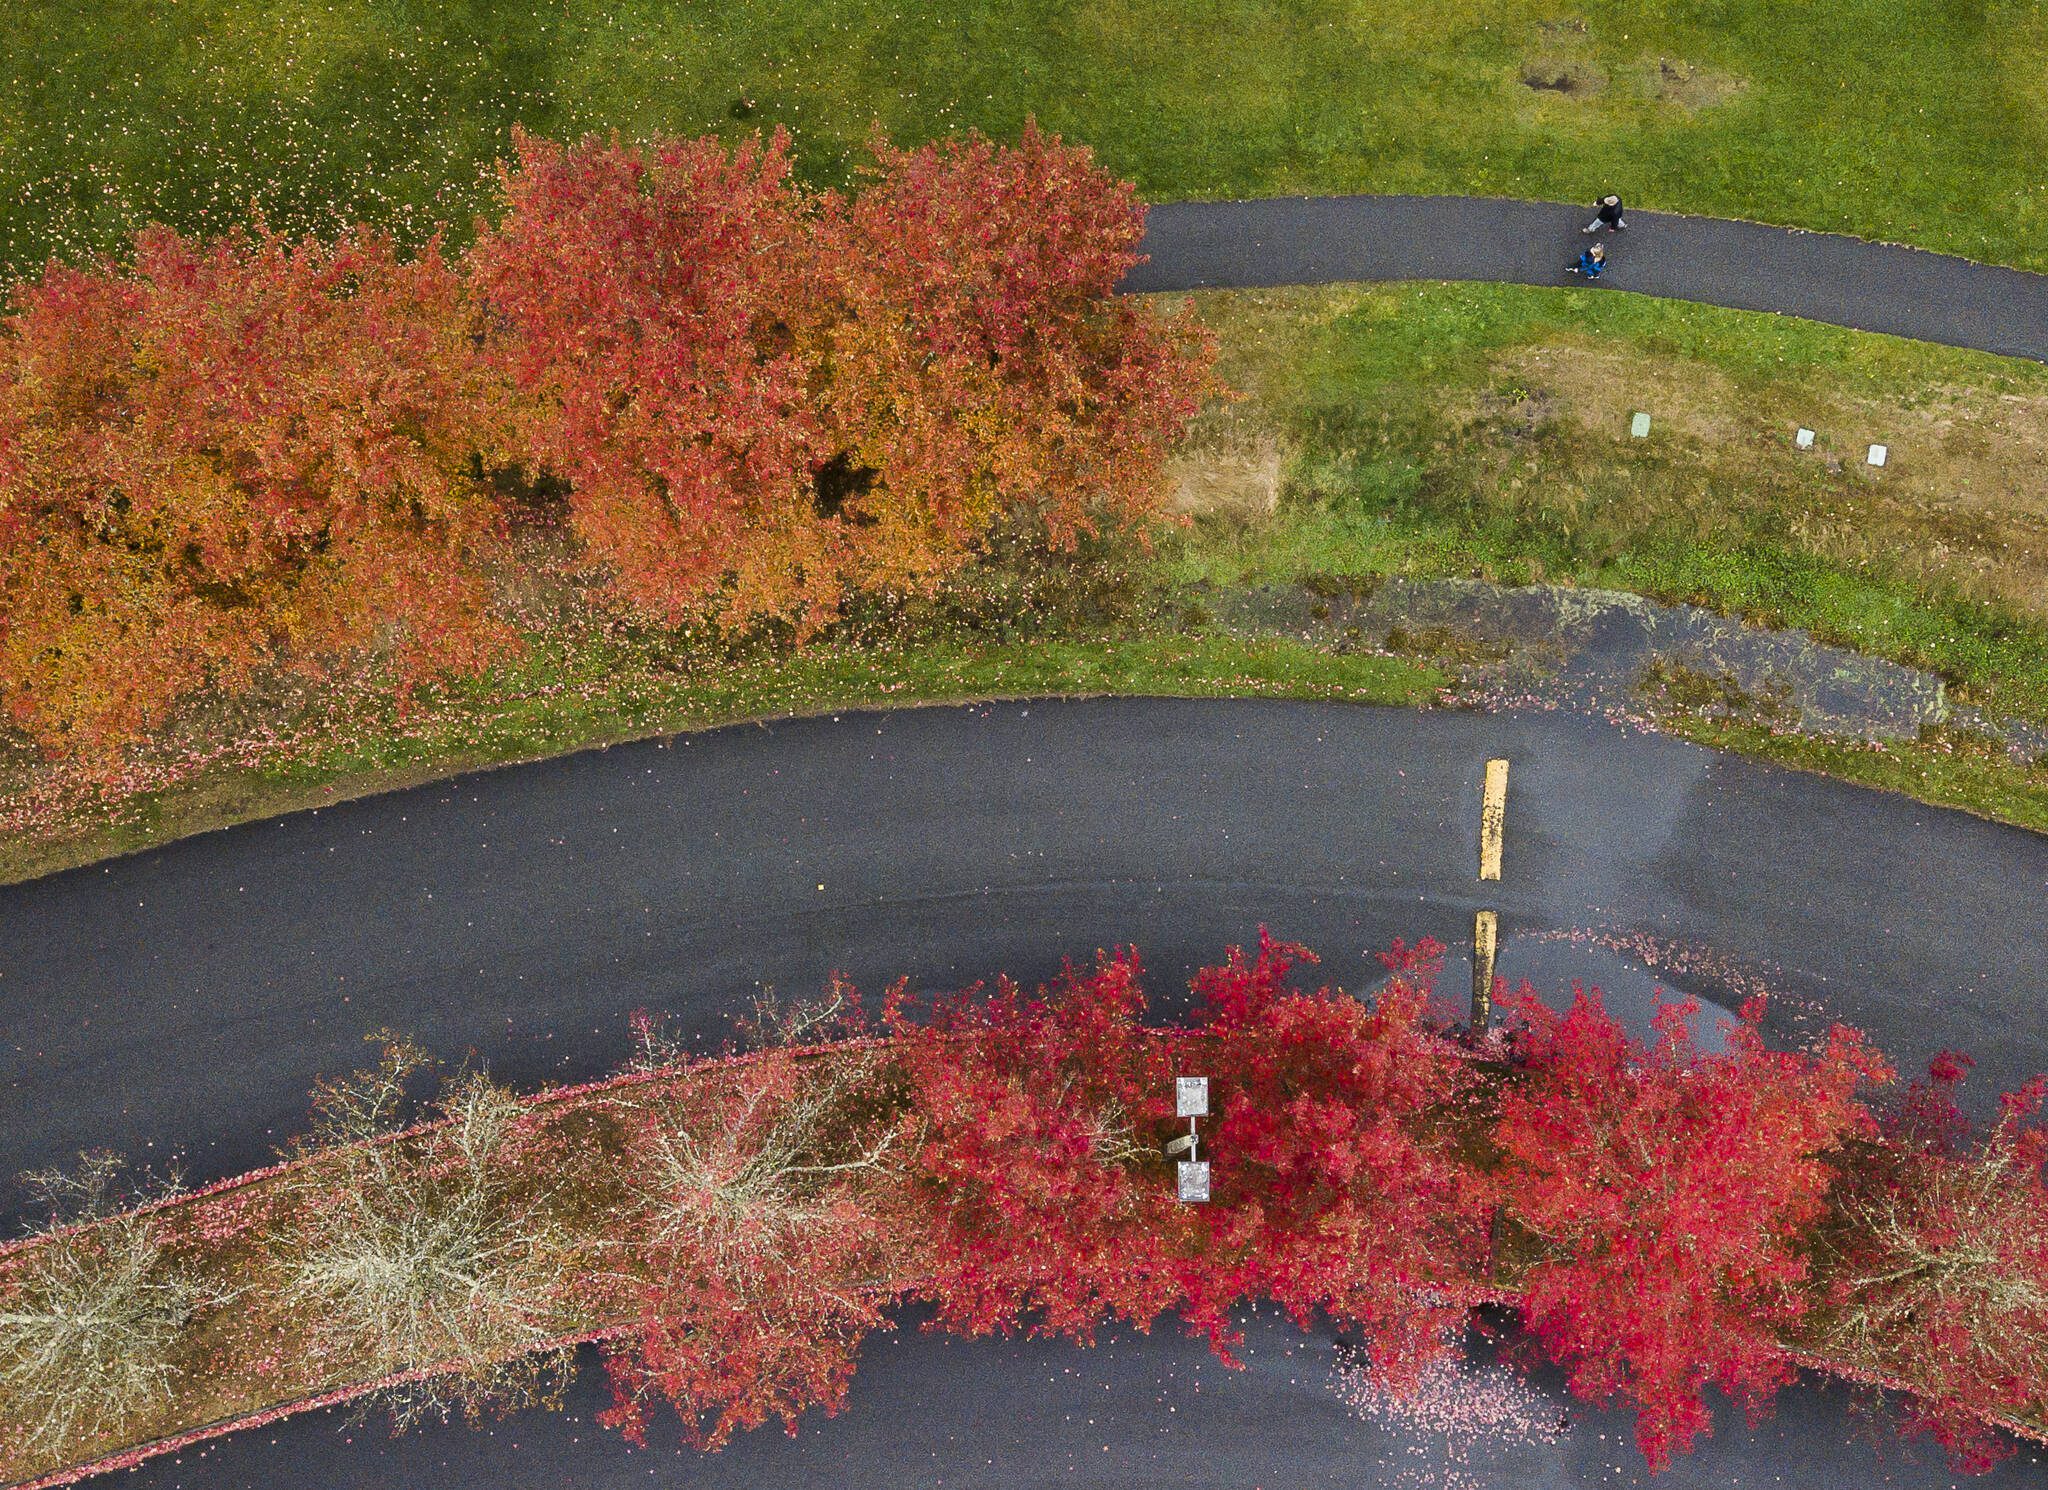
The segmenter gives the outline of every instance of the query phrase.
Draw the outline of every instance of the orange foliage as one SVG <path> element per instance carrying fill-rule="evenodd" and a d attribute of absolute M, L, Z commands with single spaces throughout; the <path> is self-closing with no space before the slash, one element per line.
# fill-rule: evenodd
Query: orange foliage
<path fill-rule="evenodd" d="M 491 447 L 492 384 L 471 351 L 461 287 L 435 247 L 401 264 L 386 240 L 361 232 L 336 244 L 292 243 L 261 228 L 204 245 L 158 229 L 140 235 L 132 268 L 50 266 L 40 281 L 19 290 L 0 350 L 0 670 L 10 717 L 46 745 L 94 755 L 115 750 L 196 687 L 239 688 L 259 664 L 286 657 L 310 666 L 354 651 L 402 616 L 391 654 L 403 682 L 434 668 L 475 665 L 511 639 L 490 617 L 476 555 L 498 518 L 470 471 L 472 455 Z"/>

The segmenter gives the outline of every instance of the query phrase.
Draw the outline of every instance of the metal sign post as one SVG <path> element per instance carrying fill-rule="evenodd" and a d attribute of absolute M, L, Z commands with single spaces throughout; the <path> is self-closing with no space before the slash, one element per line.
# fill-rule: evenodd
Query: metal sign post
<path fill-rule="evenodd" d="M 1176 1115 L 1188 1118 L 1190 1126 L 1188 1134 L 1174 1139 L 1165 1146 L 1168 1158 L 1184 1153 L 1188 1156 L 1179 1163 L 1177 1195 L 1181 1202 L 1202 1203 L 1210 1199 L 1210 1165 L 1198 1157 L 1199 1136 L 1196 1121 L 1209 1113 L 1208 1077 L 1176 1077 Z"/>

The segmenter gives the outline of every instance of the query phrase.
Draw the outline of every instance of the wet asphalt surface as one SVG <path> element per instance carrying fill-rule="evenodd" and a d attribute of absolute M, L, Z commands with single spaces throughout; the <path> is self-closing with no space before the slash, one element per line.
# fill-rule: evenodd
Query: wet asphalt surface
<path fill-rule="evenodd" d="M 1632 948 L 1698 946 L 1781 992 L 1770 1030 L 1794 1041 L 1832 1017 L 1857 1023 L 1905 1065 L 1952 1045 L 1981 1058 L 1974 1105 L 2048 1064 L 2041 1020 L 2048 839 L 1898 798 L 1561 715 L 1523 717 L 1257 702 L 1104 700 L 909 710 L 744 727 L 544 761 L 204 836 L 0 891 L 0 1169 L 11 1171 L 98 1144 L 150 1160 L 179 1150 L 198 1180 L 258 1164 L 299 1119 L 313 1078 L 357 1063 L 368 1029 L 395 1025 L 449 1056 L 473 1050 L 520 1085 L 597 1075 L 626 1054 L 628 1011 L 654 1007 L 709 1045 L 761 982 L 805 992 L 837 968 L 872 988 L 900 972 L 933 987 L 1009 972 L 1033 981 L 1103 945 L 1137 943 L 1163 1012 L 1190 970 L 1267 924 L 1325 954 L 1324 976 L 1356 988 L 1372 976 L 1368 952 L 1397 936 L 1460 938 L 1480 904 L 1503 912 L 1502 972 L 1557 988 L 1576 971 L 1642 1001 L 1651 980 Z M 1594 1414 L 1548 1445 L 1517 1429 L 1448 1446 L 1428 1430 L 1363 1421 L 1331 1390 L 1332 1346 L 1276 1328 L 1258 1333 L 1260 1365 L 1231 1374 L 1170 1333 L 1115 1339 L 1096 1351 L 895 1337 L 873 1346 L 846 1415 L 791 1442 L 770 1430 L 713 1459 L 626 1450 L 588 1422 L 589 1382 L 569 1415 L 387 1437 L 315 1414 L 142 1470 L 148 1485 L 1449 1485 L 1446 1456 L 1464 1455 L 1470 1484 L 1623 1485 L 1640 1472 L 1623 1416 Z M 1663 1484 L 1945 1485 L 1937 1456 L 1866 1442 L 1833 1388 L 1788 1394 L 1775 1422 L 1752 1434 L 1735 1412 Z M 1490 754 L 1512 759 L 1504 882 L 1476 882 L 1478 780 Z M 1735 984 L 1711 968 L 1662 980 L 1729 1004 Z M 2041 1461 L 2024 1456 L 1990 1484 L 2041 1483 Z M 1608 927 L 1619 951 L 1540 937 Z"/>
<path fill-rule="evenodd" d="M 846 716 L 570 757 L 213 835 L 0 892 L 0 1170 L 103 1144 L 149 1161 L 177 1152 L 200 1180 L 261 1162 L 295 1125 L 314 1076 L 353 1065 L 369 1028 L 398 1026 L 446 1053 L 474 1050 L 517 1083 L 593 1075 L 621 1057 L 629 1009 L 660 1007 L 707 1044 L 760 982 L 807 990 L 835 967 L 874 985 L 901 971 L 942 986 L 1006 971 L 1034 980 L 1101 944 L 1138 943 L 1165 1009 L 1187 972 L 1263 922 L 1324 952 L 1328 977 L 1369 982 L 1365 952 L 1397 935 L 1458 938 L 1481 902 L 1503 909 L 1502 971 L 1557 989 L 1574 973 L 1605 983 L 1640 1027 L 1654 981 L 1734 1002 L 1712 973 L 1652 975 L 1628 949 L 1644 936 L 1711 947 L 1782 992 L 1773 1030 L 1788 1041 L 1837 1016 L 1860 1024 L 1906 1065 L 1950 1044 L 1980 1056 L 1972 1107 L 2048 1063 L 2040 1020 L 2046 840 L 1892 798 L 1576 722 L 1269 705 L 1118 702 Z M 318 1413 L 143 1469 L 149 1486 L 1307 1486 L 1628 1485 L 1644 1481 L 1622 1414 L 1582 1413 L 1560 1437 L 1536 1427 L 1564 1402 L 1556 1379 L 1526 1402 L 1505 1376 L 1405 1424 L 1352 1412 L 1333 1388 L 1333 1343 L 1255 1319 L 1249 1371 L 1227 1373 L 1171 1334 L 1113 1337 L 1097 1350 L 894 1336 L 871 1347 L 846 1415 L 789 1440 L 757 1433 L 717 1458 L 624 1448 L 590 1423 L 597 1390 L 587 1371 L 567 1414 L 389 1438 Z M 2048 361 L 2048 278 L 1850 238 L 1631 210 L 1599 288 L 1756 309 Z M 1155 206 L 1131 291 L 1392 278 L 1570 284 L 1585 208 L 1489 199 L 1357 196 Z M 1936 1457 L 1857 1429 L 1840 1388 L 1808 1386 L 1757 1432 L 1723 1411 L 1714 1437 L 1661 1484 L 1815 1486 L 1948 1484 Z M 1482 898 L 1472 877 L 1478 771 L 1493 752 L 1515 758 L 1506 884 Z M 2041 1458 L 2029 1452 L 1982 1485 L 2042 1484 Z M 1618 948 L 1536 938 L 1595 927 L 1618 931 Z"/>

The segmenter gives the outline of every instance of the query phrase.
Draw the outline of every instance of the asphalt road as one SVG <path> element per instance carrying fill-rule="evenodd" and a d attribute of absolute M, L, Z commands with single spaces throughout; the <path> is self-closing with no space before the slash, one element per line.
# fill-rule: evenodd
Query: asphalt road
<path fill-rule="evenodd" d="M 759 981 L 807 991 L 836 967 L 872 987 L 898 972 L 946 986 L 1004 970 L 1035 979 L 1102 944 L 1137 943 L 1160 994 L 1263 922 L 1326 953 L 1328 976 L 1355 986 L 1369 975 L 1366 951 L 1398 936 L 1458 937 L 1482 902 L 1504 912 L 1503 973 L 1568 967 L 1537 932 L 1600 925 L 1703 945 L 1770 974 L 1786 1039 L 1826 1016 L 1857 1022 L 1903 1061 L 1951 1044 L 1979 1054 L 1986 1089 L 2048 1067 L 2048 1036 L 2037 1016 L 2048 918 L 2048 837 L 1582 720 L 1251 702 L 1105 700 L 859 714 L 736 729 L 567 757 L 224 831 L 0 891 L 0 1169 L 14 1170 L 96 1144 L 148 1158 L 182 1150 L 199 1179 L 257 1164 L 300 1117 L 311 1080 L 359 1060 L 366 1030 L 395 1025 L 450 1055 L 472 1048 L 517 1083 L 591 1076 L 624 1054 L 629 1010 L 660 1007 L 708 1041 Z M 856 1388 L 857 1413 L 793 1447 L 769 1433 L 710 1465 L 623 1453 L 571 1419 L 522 1418 L 479 1437 L 458 1429 L 354 1449 L 320 1416 L 231 1442 L 198 1463 L 147 1470 L 152 1485 L 462 1484 L 796 1483 L 825 1465 L 841 1484 L 1358 1484 L 1363 1425 L 1329 1403 L 1327 1363 L 1224 1378 L 1205 1367 L 1200 1403 L 1179 1394 L 1201 1348 L 1157 1338 L 1096 1355 L 911 1341 L 883 1348 Z M 1786 1419 L 1797 1445 L 1726 1423 L 1715 1452 L 1665 1484 L 1723 1484 L 1771 1470 L 1800 1485 L 1947 1482 L 1935 1469 L 1885 1471 L 1837 1444 L 1849 1431 L 1834 1397 L 1802 1393 Z M 1478 778 L 1493 754 L 1513 759 L 1503 883 L 1475 881 Z M 1617 1420 L 1600 1419 L 1527 1468 L 1537 1484 L 1607 1485 Z"/>
<path fill-rule="evenodd" d="M 2048 360 L 2048 277 L 1901 246 L 1742 222 L 1629 210 L 1627 231 L 1607 236 L 1611 264 L 1596 287 L 1776 313 L 2037 360 Z M 1151 257 L 1124 281 L 1132 291 L 1269 286 L 1356 280 L 1479 280 L 1538 285 L 1586 285 L 1564 271 L 1587 241 L 1578 230 L 1592 215 L 1591 207 L 1493 198 L 1350 196 L 1159 204 L 1150 208 L 1143 247 Z"/>

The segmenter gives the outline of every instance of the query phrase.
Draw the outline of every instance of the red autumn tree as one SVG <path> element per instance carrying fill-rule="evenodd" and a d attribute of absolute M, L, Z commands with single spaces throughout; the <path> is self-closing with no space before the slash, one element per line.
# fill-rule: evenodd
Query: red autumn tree
<path fill-rule="evenodd" d="M 562 146 L 520 135 L 501 222 L 483 229 L 469 259 L 469 280 L 499 329 L 493 353 L 522 392 L 520 425 L 526 462 L 570 481 L 572 525 L 625 604 L 668 623 L 706 612 L 733 622 L 782 616 L 812 627 L 828 617 L 848 586 L 926 586 L 962 563 L 998 518 L 1028 514 L 1061 544 L 1105 519 L 1124 521 L 1156 510 L 1164 454 L 1211 390 L 1212 343 L 1187 312 L 1163 318 L 1111 294 L 1135 254 L 1143 216 L 1128 187 L 1094 167 L 1088 154 L 1028 129 L 1014 148 L 976 137 L 904 152 L 876 140 L 878 163 L 856 197 L 805 193 L 792 182 L 785 134 L 728 148 L 713 139 Z"/>
<path fill-rule="evenodd" d="M 1437 1290 L 1474 1281 L 1483 1260 L 1490 1195 L 1482 1178 L 1451 1149 L 1447 1118 L 1472 1085 L 1456 1050 L 1427 1038 L 1428 960 L 1401 954 L 1402 968 L 1370 1009 L 1337 989 L 1295 990 L 1289 973 L 1310 954 L 1263 935 L 1255 959 L 1234 948 L 1227 963 L 1197 975 L 1198 1025 L 1175 1035 L 1145 1028 L 1136 955 L 1121 953 L 1030 998 L 1007 981 L 993 995 L 946 1002 L 928 1027 L 894 1019 L 925 1135 L 919 1170 L 934 1228 L 921 1293 L 938 1304 L 938 1325 L 972 1334 L 1019 1328 L 1086 1339 L 1110 1318 L 1144 1327 L 1171 1310 L 1229 1360 L 1232 1309 L 1257 1299 L 1277 1299 L 1302 1324 L 1321 1313 L 1364 1333 L 1385 1376 L 1398 1381 L 1446 1345 L 1444 1325 L 1463 1321 L 1463 1310 Z M 1178 1204 L 1160 1145 L 1171 1128 L 1175 1070 L 1212 1073 L 1218 1105 L 1207 1134 L 1217 1156 L 1215 1201 L 1204 1207 Z"/>
<path fill-rule="evenodd" d="M 1233 947 L 1224 966 L 1203 969 L 1194 982 L 1199 1009 L 1187 1056 L 1214 1070 L 1220 1106 L 1211 1136 L 1216 1162 L 1212 1252 L 1237 1260 L 1232 1289 L 1240 1297 L 1274 1299 L 1305 1329 L 1319 1313 L 1362 1334 L 1376 1374 L 1398 1390 L 1454 1343 L 1466 1317 L 1457 1291 L 1483 1280 L 1488 1257 L 1493 1186 L 1457 1144 L 1458 1123 L 1477 1096 L 1477 1077 L 1430 1017 L 1430 996 L 1443 949 L 1432 941 L 1382 954 L 1391 975 L 1370 1005 L 1328 986 L 1309 993 L 1291 986 L 1292 969 L 1317 961 L 1304 947 L 1274 941 L 1263 928 L 1255 959 Z"/>
<path fill-rule="evenodd" d="M 935 1326 L 971 1336 L 1018 1330 L 1085 1340 L 1112 1318 L 1144 1328 L 1183 1298 L 1190 1277 L 1196 1220 L 1168 1191 L 1156 1133 L 1173 1108 L 1170 1051 L 1140 1023 L 1144 1004 L 1136 955 L 1103 956 L 1089 975 L 1069 967 L 1060 982 L 1031 996 L 1006 979 L 987 997 L 978 989 L 941 1001 L 922 1024 L 911 1019 L 904 989 L 893 989 L 883 1009 L 922 1136 L 912 1174 L 926 1226 L 909 1292 L 936 1305 Z"/>
<path fill-rule="evenodd" d="M 1825 1325 L 1814 1342 L 1831 1357 L 1908 1383 L 1915 1395 L 1901 1406 L 1906 1432 L 1930 1434 L 1947 1450 L 1958 1472 L 1985 1472 L 2014 1451 L 2013 1442 L 1982 1421 L 1981 1413 L 2048 1414 L 2048 1132 L 2038 1122 L 2048 1076 L 2002 1097 L 1999 1116 L 1988 1131 L 1974 1138 L 1953 1096 L 1972 1062 L 1956 1052 L 1942 1052 L 1883 1117 L 1884 1143 L 1866 1146 L 1846 1171 L 1819 1263 L 1825 1271 Z"/>
<path fill-rule="evenodd" d="M 16 293 L 0 346 L 0 690 L 11 718 L 50 748 L 108 754 L 199 687 L 237 688 L 260 663 L 287 659 L 313 668 L 379 641 L 404 684 L 438 668 L 475 666 L 510 641 L 491 617 L 478 555 L 496 530 L 496 513 L 470 472 L 472 457 L 499 444 L 492 382 L 475 355 L 459 283 L 432 244 L 414 262 L 399 263 L 386 239 L 361 231 L 333 245 L 289 241 L 262 228 L 202 245 L 160 228 L 139 235 L 132 267 L 55 265 Z"/>
<path fill-rule="evenodd" d="M 1824 1212 L 1832 1174 L 1828 1158 L 1847 1140 L 1876 1131 L 1858 1089 L 1892 1075 L 1855 1032 L 1838 1024 L 1814 1053 L 1772 1052 L 1761 1039 L 1762 999 L 1746 1002 L 1723 1055 L 1697 1054 L 1686 1023 L 1697 1003 L 1662 1004 L 1656 1016 L 1657 1043 L 1645 1053 L 1592 996 L 1578 989 L 1571 1008 L 1559 1017 L 1531 995 L 1515 1001 L 1523 1066 L 1501 1100 L 1495 1132 L 1508 1215 L 1542 1241 L 1547 1253 L 1524 1277 L 1523 1318 L 1552 1357 L 1569 1367 L 1573 1392 L 1599 1402 L 1620 1395 L 1636 1403 L 1638 1443 L 1654 1471 L 1710 1426 L 1702 1391 L 1711 1380 L 1758 1412 L 1792 1373 L 1780 1342 L 1807 1306 L 1805 1238 Z"/>
<path fill-rule="evenodd" d="M 506 206 L 498 223 L 483 226 L 466 262 L 469 284 L 495 326 L 490 352 L 518 389 L 518 430 L 524 463 L 571 482 L 571 524 L 627 606 L 668 623 L 718 606 L 737 619 L 786 611 L 829 580 L 841 563 L 846 526 L 814 512 L 811 473 L 825 458 L 814 402 L 819 369 L 794 329 L 817 313 L 808 201 L 791 181 L 787 135 L 727 147 L 715 139 L 658 139 L 644 148 L 587 138 L 570 147 L 516 132 L 517 163 L 500 169 Z"/>

